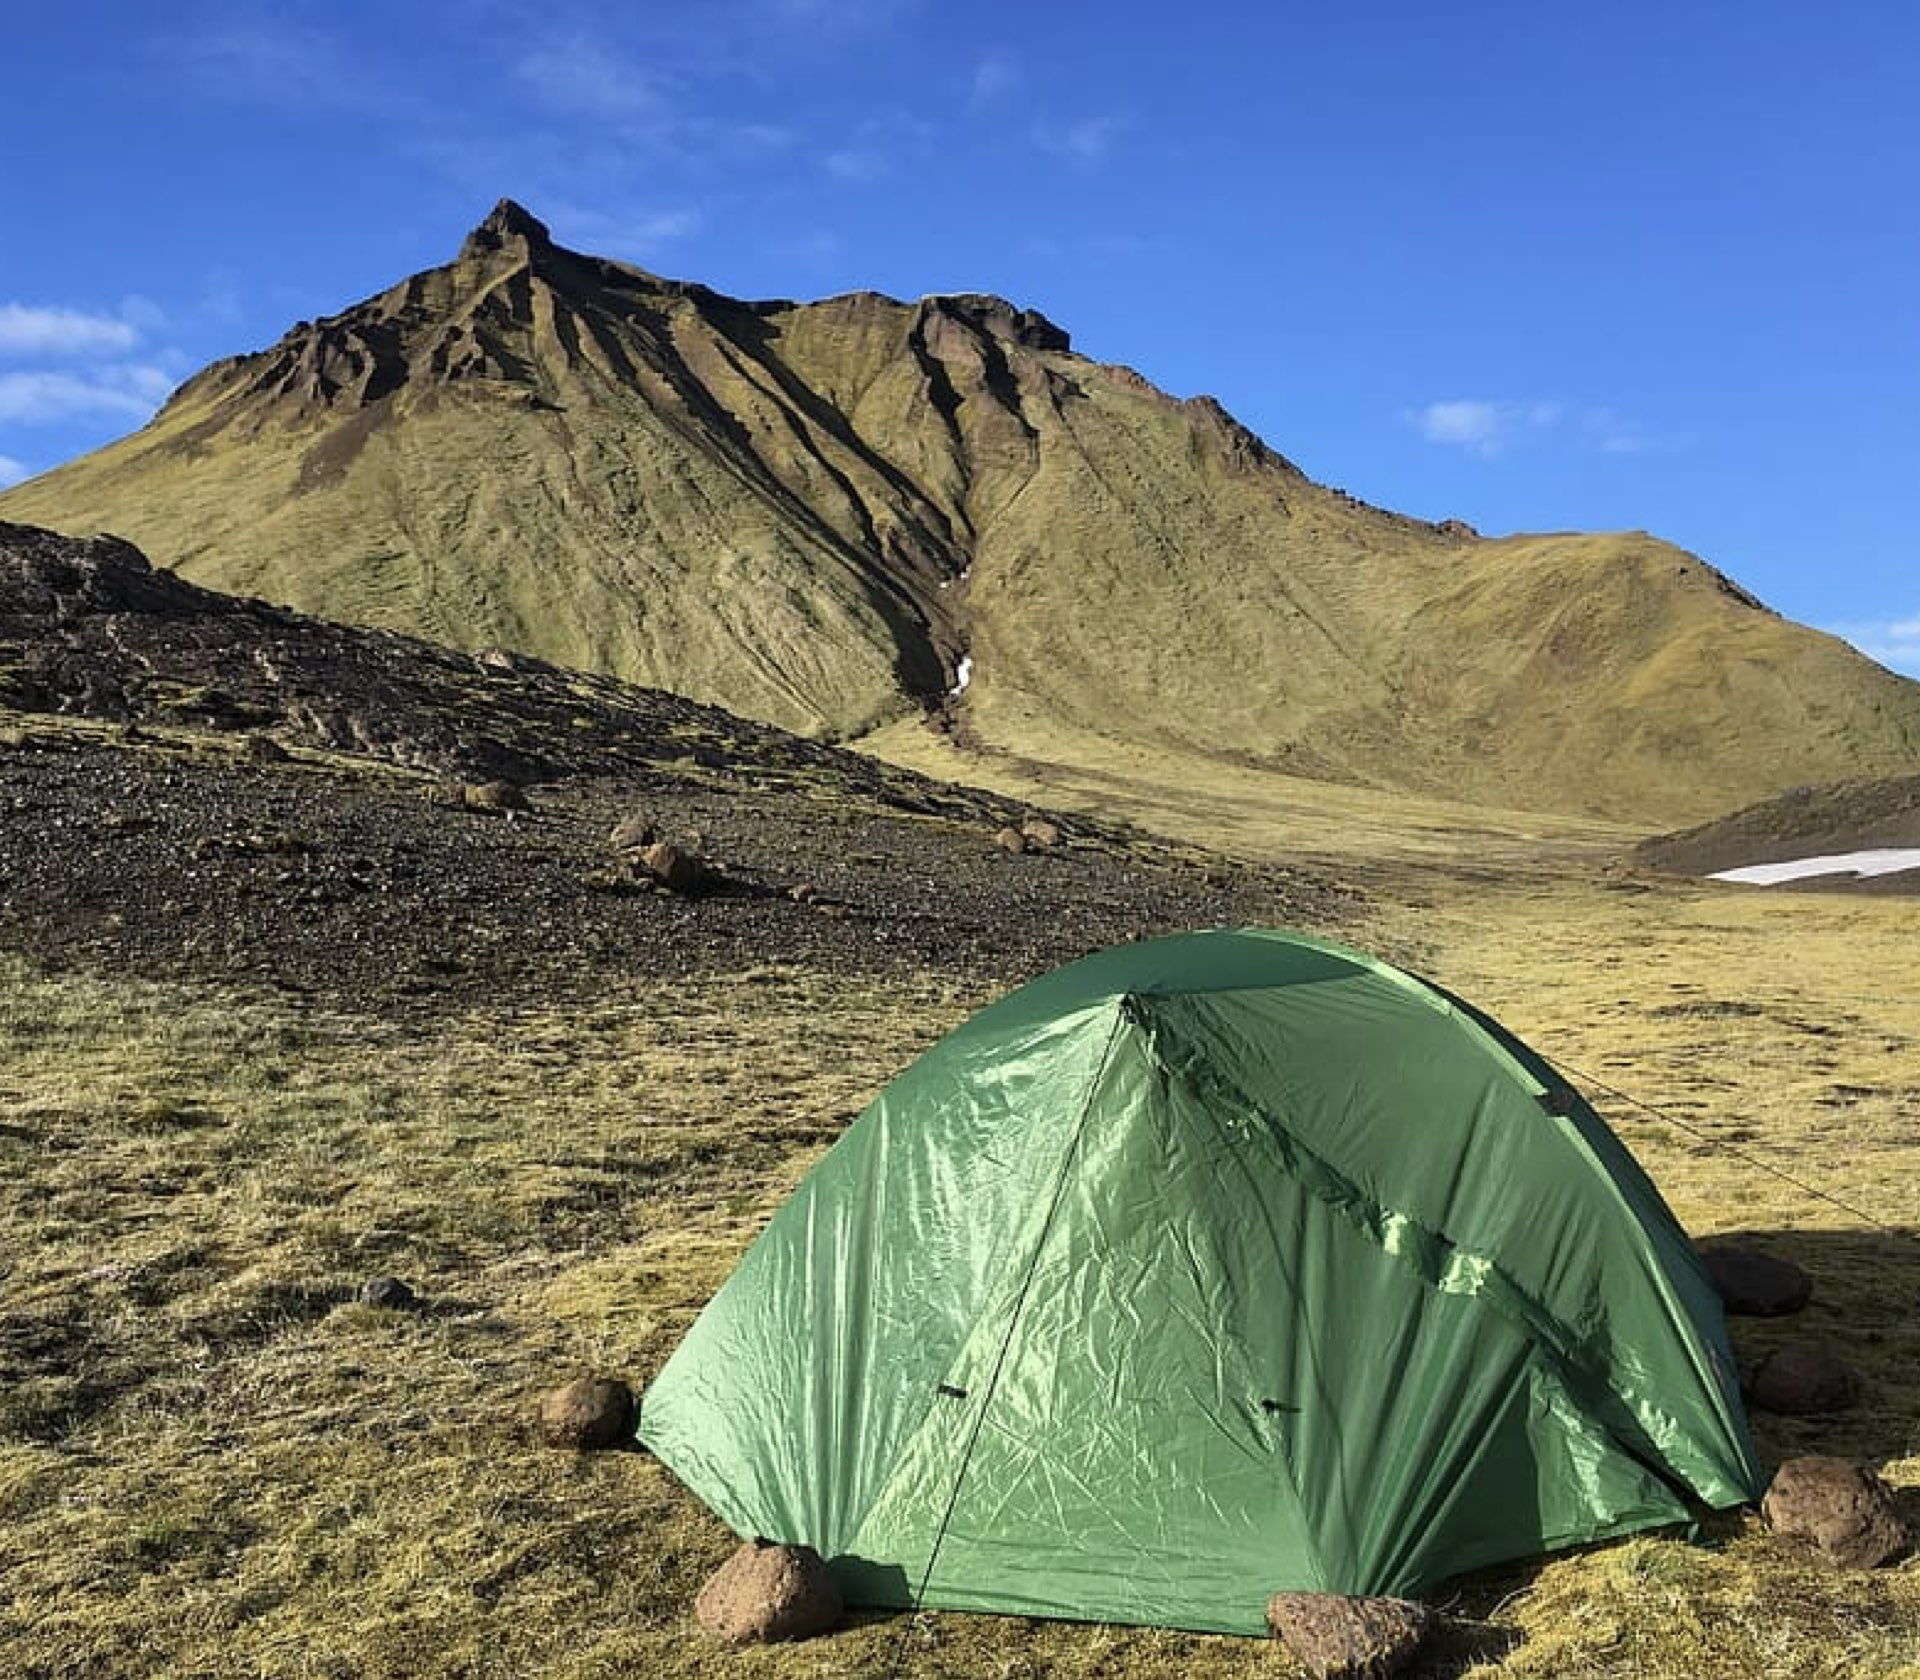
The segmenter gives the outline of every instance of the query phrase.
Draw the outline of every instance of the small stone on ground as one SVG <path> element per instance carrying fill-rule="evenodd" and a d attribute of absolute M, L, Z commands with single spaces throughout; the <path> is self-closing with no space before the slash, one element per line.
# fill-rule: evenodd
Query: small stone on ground
<path fill-rule="evenodd" d="M 419 1304 L 417 1293 L 402 1279 L 390 1276 L 382 1276 L 370 1279 L 364 1283 L 358 1293 L 358 1300 L 365 1305 L 395 1311 L 410 1310 Z"/>
<path fill-rule="evenodd" d="M 1752 1248 L 1736 1245 L 1716 1245 L 1700 1250 L 1705 1266 L 1729 1313 L 1754 1316 L 1778 1316 L 1800 1311 L 1812 1297 L 1812 1279 L 1796 1263 Z"/>
<path fill-rule="evenodd" d="M 1285 1591 L 1272 1596 L 1267 1605 L 1267 1621 L 1272 1632 L 1315 1680 L 1388 1680 L 1409 1665 L 1433 1623 L 1428 1607 L 1410 1600 Z"/>
<path fill-rule="evenodd" d="M 1821 1342 L 1804 1341 L 1785 1344 L 1766 1356 L 1755 1371 L 1750 1393 L 1754 1405 L 1778 1415 L 1813 1416 L 1844 1410 L 1854 1404 L 1860 1394 L 1860 1380 L 1856 1372 Z"/>
<path fill-rule="evenodd" d="M 1762 1514 L 1769 1527 L 1782 1536 L 1810 1541 L 1833 1563 L 1850 1568 L 1873 1568 L 1893 1560 L 1907 1550 L 1912 1539 L 1882 1478 L 1848 1460 L 1821 1455 L 1788 1459 L 1780 1466 L 1763 1500 Z"/>
<path fill-rule="evenodd" d="M 670 843 L 662 841 L 645 846 L 637 855 L 637 863 L 647 874 L 675 893 L 689 894 L 697 890 L 704 882 L 707 872 L 699 860 Z"/>
<path fill-rule="evenodd" d="M 702 1628 L 730 1643 L 743 1644 L 803 1639 L 832 1629 L 845 1613 L 842 1596 L 825 1564 L 812 1548 L 754 1540 L 740 1547 L 704 1586 L 695 1603 L 695 1615 Z"/>
<path fill-rule="evenodd" d="M 461 799 L 468 809 L 487 812 L 517 812 L 529 810 L 529 802 L 523 789 L 516 784 L 502 780 L 465 785 Z"/>
<path fill-rule="evenodd" d="M 631 1435 L 635 1405 L 630 1388 L 619 1380 L 584 1376 L 544 1395 L 539 1403 L 538 1422 L 540 1436 L 548 1445 L 579 1450 L 602 1449 L 620 1444 Z"/>
<path fill-rule="evenodd" d="M 630 815 L 614 825 L 609 834 L 609 842 L 616 850 L 627 851 L 636 850 L 653 844 L 659 837 L 655 824 L 644 816 Z"/>

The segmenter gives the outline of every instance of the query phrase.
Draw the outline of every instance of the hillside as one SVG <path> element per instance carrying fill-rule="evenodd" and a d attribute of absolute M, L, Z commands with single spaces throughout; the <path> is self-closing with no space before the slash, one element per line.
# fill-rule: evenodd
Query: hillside
<path fill-rule="evenodd" d="M 483 660 L 389 633 L 339 626 L 185 584 L 126 544 L 0 523 L 0 950 L 44 964 L 165 980 L 264 981 L 362 1010 L 603 996 L 632 980 L 802 962 L 844 973 L 887 974 L 921 966 L 1016 976 L 1147 931 L 1238 920 L 1320 921 L 1357 912 L 1355 894 L 1291 869 L 1235 867 L 1082 818 L 1053 820 L 1045 843 L 1009 853 L 998 832 L 1042 820 L 1028 805 L 929 779 L 666 694 L 495 654 Z M 643 825 L 709 866 L 694 889 L 669 892 L 635 864 L 636 841 L 615 839 L 616 825 Z M 519 793 L 507 806 L 473 803 L 477 789 L 504 781 Z"/>
<path fill-rule="evenodd" d="M 1798 789 L 1689 829 L 1644 840 L 1634 851 L 1638 861 L 1675 873 L 1705 875 L 1725 870 L 1874 851 L 1920 849 L 1920 775 Z M 1878 875 L 1822 874 L 1795 883 L 1807 890 L 1920 893 L 1920 873 L 1907 870 Z"/>
<path fill-rule="evenodd" d="M 1208 399 L 1174 400 L 1127 369 L 1083 359 L 1044 317 L 982 295 L 746 302 L 563 249 L 520 207 L 503 202 L 446 265 L 191 379 L 141 432 L 0 496 L 0 515 L 73 529 L 118 530 L 197 581 L 474 650 L 493 643 L 667 689 L 805 733 L 848 739 L 923 713 L 968 744 L 1056 758 L 1086 735 L 1364 786 L 1655 824 L 1689 821 L 1807 782 L 1898 773 L 1920 763 L 1920 686 L 1768 611 L 1704 562 L 1644 534 L 1497 538 L 1398 516 L 1313 483 Z"/>

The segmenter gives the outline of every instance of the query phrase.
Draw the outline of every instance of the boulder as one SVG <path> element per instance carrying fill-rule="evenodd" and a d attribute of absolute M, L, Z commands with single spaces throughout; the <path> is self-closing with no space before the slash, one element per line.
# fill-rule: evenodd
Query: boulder
<path fill-rule="evenodd" d="M 520 812 L 530 809 L 526 793 L 517 784 L 503 780 L 465 784 L 462 789 L 462 803 L 469 810 L 488 812 Z"/>
<path fill-rule="evenodd" d="M 626 851 L 637 850 L 651 845 L 659 839 L 658 830 L 652 821 L 641 815 L 630 815 L 614 825 L 608 836 L 610 845 L 617 850 Z"/>
<path fill-rule="evenodd" d="M 1011 854 L 1017 855 L 1026 852 L 1028 844 L 1026 837 L 1017 829 L 1007 825 L 998 830 L 994 837 L 995 844 L 1001 849 Z"/>
<path fill-rule="evenodd" d="M 687 894 L 698 890 L 706 878 L 706 870 L 697 858 L 668 842 L 656 841 L 638 852 L 636 862 L 652 878 L 676 893 Z"/>
<path fill-rule="evenodd" d="M 1020 833 L 1028 844 L 1040 850 L 1050 850 L 1061 842 L 1063 835 L 1057 824 L 1044 819 L 1029 819 L 1021 824 Z"/>
<path fill-rule="evenodd" d="M 403 1280 L 389 1275 L 369 1279 L 360 1288 L 357 1298 L 361 1304 L 392 1311 L 407 1311 L 419 1305 L 417 1293 Z"/>
<path fill-rule="evenodd" d="M 758 1538 L 741 1546 L 704 1586 L 695 1603 L 695 1616 L 704 1629 L 733 1645 L 801 1639 L 831 1630 L 845 1613 L 841 1593 L 819 1555 L 811 1547 L 781 1545 Z"/>
<path fill-rule="evenodd" d="M 1841 1458 L 1808 1456 L 1786 1460 L 1776 1473 L 1763 1500 L 1762 1514 L 1769 1527 L 1782 1536 L 1810 1541 L 1832 1562 L 1848 1568 L 1874 1568 L 1895 1558 L 1908 1548 L 1911 1538 L 1885 1483 L 1876 1474 Z"/>
<path fill-rule="evenodd" d="M 1827 1346 L 1814 1340 L 1788 1343 L 1767 1354 L 1754 1372 L 1750 1391 L 1753 1404 L 1771 1413 L 1793 1416 L 1809 1416 L 1844 1410 L 1858 1399 L 1861 1385 L 1858 1375 Z"/>
<path fill-rule="evenodd" d="M 1812 1294 L 1812 1279 L 1795 1263 L 1755 1249 L 1736 1245 L 1716 1245 L 1701 1250 L 1704 1263 L 1728 1313 L 1758 1316 L 1782 1316 L 1805 1308 Z"/>
<path fill-rule="evenodd" d="M 254 763 L 283 763 L 288 761 L 290 756 L 284 747 L 270 736 L 256 733 L 246 737 L 243 750 L 245 758 Z"/>
<path fill-rule="evenodd" d="M 1387 1680 L 1407 1667 L 1431 1627 L 1432 1613 L 1425 1606 L 1411 1600 L 1283 1591 L 1269 1598 L 1266 1620 L 1273 1633 L 1314 1680 Z"/>
<path fill-rule="evenodd" d="M 634 1415 L 633 1395 L 625 1383 L 612 1379 L 584 1376 L 544 1395 L 538 1405 L 538 1426 L 541 1439 L 552 1446 L 582 1450 L 600 1449 L 620 1444 L 631 1435 Z"/>

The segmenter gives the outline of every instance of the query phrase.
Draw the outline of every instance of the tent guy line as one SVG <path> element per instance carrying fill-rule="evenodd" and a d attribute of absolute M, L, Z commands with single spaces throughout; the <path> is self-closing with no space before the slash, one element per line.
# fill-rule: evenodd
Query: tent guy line
<path fill-rule="evenodd" d="M 1584 1083 L 1606 1095 L 1644 1111 L 1704 1142 L 1727 1155 L 1789 1184 L 1808 1196 L 1826 1203 L 1884 1234 L 1898 1237 L 1906 1234 L 1866 1211 L 1750 1153 L 1671 1112 L 1621 1090 L 1544 1051 L 1538 1051 L 1540 1055 L 1565 1077 Z"/>

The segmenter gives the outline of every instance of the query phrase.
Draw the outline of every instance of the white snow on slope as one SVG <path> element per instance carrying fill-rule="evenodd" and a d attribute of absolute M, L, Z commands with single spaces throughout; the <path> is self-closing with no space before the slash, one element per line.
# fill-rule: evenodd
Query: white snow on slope
<path fill-rule="evenodd" d="M 1808 858 L 1794 861 L 1747 866 L 1714 873 L 1712 879 L 1749 884 L 1771 885 L 1789 881 L 1828 875 L 1876 876 L 1920 869 L 1920 848 L 1867 850 Z"/>
<path fill-rule="evenodd" d="M 971 681 L 973 662 L 970 655 L 963 655 L 959 661 L 955 683 L 948 692 L 950 696 L 958 696 L 965 692 Z"/>

